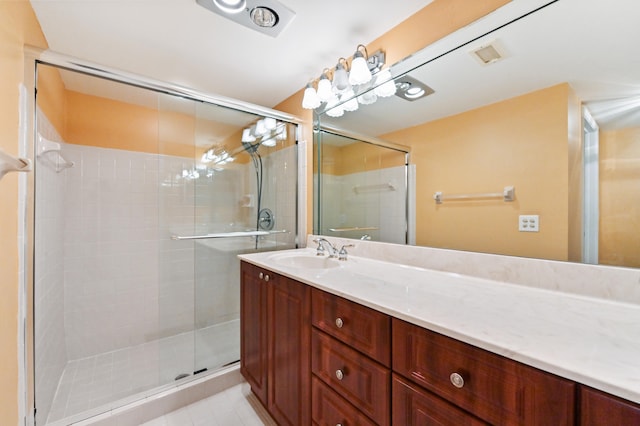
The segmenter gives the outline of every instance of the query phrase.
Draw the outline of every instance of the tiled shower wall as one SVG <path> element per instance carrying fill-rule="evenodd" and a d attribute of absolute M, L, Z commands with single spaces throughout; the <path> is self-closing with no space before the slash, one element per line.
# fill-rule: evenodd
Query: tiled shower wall
<path fill-rule="evenodd" d="M 340 176 L 328 175 L 322 175 L 323 198 L 322 209 L 324 232 L 328 235 L 344 238 L 359 238 L 366 234 L 371 235 L 372 240 L 404 244 L 407 224 L 407 212 L 405 166 L 400 166 Z M 328 230 L 328 228 L 346 228 L 349 227 L 369 227 L 380 228 L 376 230 L 362 230 L 336 233 Z M 380 186 L 380 188 L 368 189 L 368 187 Z"/>
<path fill-rule="evenodd" d="M 37 343 L 38 380 L 47 381 L 48 385 L 38 386 L 39 411 L 44 409 L 45 393 L 53 394 L 61 372 L 67 361 L 111 351 L 187 331 L 202 327 L 237 319 L 239 315 L 239 280 L 236 254 L 256 250 L 255 238 L 219 240 L 174 241 L 169 236 L 254 229 L 256 206 L 244 203 L 245 195 L 255 191 L 255 173 L 252 164 L 235 164 L 210 176 L 203 171 L 197 179 L 183 176 L 183 171 L 193 172 L 194 163 L 188 159 L 62 143 L 62 154 L 75 166 L 57 173 L 52 165 L 38 164 L 37 201 L 36 269 L 42 273 L 37 276 L 36 301 Z M 283 229 L 289 232 L 259 239 L 258 250 L 293 246 L 295 239 L 295 199 L 297 175 L 295 146 L 264 156 L 264 206 L 272 209 L 276 216 L 275 229 Z M 60 141 L 59 134 L 46 132 L 53 129 L 42 116 L 39 132 L 49 139 Z"/>
<path fill-rule="evenodd" d="M 37 158 L 35 179 L 37 188 L 36 229 L 35 257 L 38 261 L 34 273 L 34 303 L 37 309 L 34 319 L 34 331 L 36 349 L 35 354 L 36 386 L 38 390 L 38 419 L 46 419 L 52 404 L 58 383 L 68 359 L 65 342 L 64 305 L 64 253 L 63 249 L 65 214 L 64 183 L 64 172 L 57 173 L 55 167 L 56 156 L 52 153 Z M 39 133 L 50 140 L 61 140 L 55 129 L 38 109 Z"/>

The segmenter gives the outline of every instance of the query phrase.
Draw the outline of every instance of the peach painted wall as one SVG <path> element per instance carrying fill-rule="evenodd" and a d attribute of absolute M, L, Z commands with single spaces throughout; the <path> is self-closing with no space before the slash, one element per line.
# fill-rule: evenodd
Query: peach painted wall
<path fill-rule="evenodd" d="M 417 245 L 562 260 L 567 260 L 569 243 L 568 208 L 568 106 L 571 90 L 566 83 L 453 116 L 381 136 L 383 139 L 410 146 L 412 150 L 411 162 L 416 164 L 416 214 L 417 220 L 416 239 Z M 459 201 L 436 204 L 432 197 L 437 190 L 447 194 L 499 192 L 508 185 L 515 186 L 516 201 L 512 202 L 494 201 Z M 518 232 L 518 218 L 519 214 L 536 214 L 540 216 L 540 233 Z"/>
<path fill-rule="evenodd" d="M 363 142 L 349 144 L 345 146 L 336 146 L 327 144 L 323 144 L 322 150 L 323 164 L 322 173 L 341 176 L 356 173 L 381 169 L 401 166 L 405 164 L 405 154 L 397 151 L 372 145 Z"/>
<path fill-rule="evenodd" d="M 2 276 L 0 283 L 0 351 L 0 414 L 2 424 L 16 425 L 20 422 L 18 399 L 23 397 L 18 394 L 18 347 L 21 343 L 18 334 L 18 293 L 20 273 L 18 259 L 19 254 L 18 239 L 18 175 L 11 172 L 0 181 L 0 269 Z M 28 0 L 0 1 L 0 62 L 1 66 L 0 91 L 0 148 L 12 155 L 17 155 L 19 147 L 19 85 L 24 82 L 25 72 L 23 46 L 26 44 L 46 49 L 47 44 Z"/>
<path fill-rule="evenodd" d="M 367 44 L 367 52 L 373 52 L 379 49 L 385 50 L 387 56 L 386 61 L 391 65 L 440 39 L 492 12 L 512 0 L 475 0 L 471 2 L 467 0 L 434 0 L 434 1 L 386 33 Z M 295 115 L 303 120 L 301 128 L 301 140 L 307 141 L 307 190 L 307 233 L 313 233 L 313 170 L 314 156 L 312 144 L 313 138 L 313 113 L 309 110 L 304 110 L 301 106 L 304 88 L 304 82 L 311 76 L 301 76 L 301 89 L 272 108 Z"/>
<path fill-rule="evenodd" d="M 600 216 L 599 263 L 609 265 L 621 265 L 633 267 L 640 267 L 640 203 L 640 127 L 636 127 L 610 131 L 600 131 Z"/>

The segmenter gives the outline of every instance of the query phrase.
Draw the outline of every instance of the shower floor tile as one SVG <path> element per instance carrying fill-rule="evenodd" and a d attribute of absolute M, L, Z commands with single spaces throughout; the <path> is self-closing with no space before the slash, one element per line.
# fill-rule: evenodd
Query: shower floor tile
<path fill-rule="evenodd" d="M 180 334 L 144 344 L 69 362 L 62 375 L 47 421 L 51 423 L 86 411 L 90 416 L 128 403 L 155 392 L 156 388 L 173 383 L 179 374 L 192 374 L 195 368 L 217 368 L 239 359 L 239 320 L 233 320 L 225 323 L 190 332 Z"/>

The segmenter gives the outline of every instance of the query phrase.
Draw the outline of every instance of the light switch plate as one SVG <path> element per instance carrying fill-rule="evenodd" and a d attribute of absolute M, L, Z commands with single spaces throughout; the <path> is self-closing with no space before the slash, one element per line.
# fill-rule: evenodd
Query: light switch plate
<path fill-rule="evenodd" d="M 519 215 L 519 232 L 539 232 L 539 215 Z"/>

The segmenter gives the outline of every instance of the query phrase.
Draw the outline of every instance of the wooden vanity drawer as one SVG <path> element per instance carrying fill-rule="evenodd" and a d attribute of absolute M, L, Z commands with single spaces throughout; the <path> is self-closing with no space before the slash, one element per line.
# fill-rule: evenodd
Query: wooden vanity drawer
<path fill-rule="evenodd" d="M 373 358 L 386 366 L 390 367 L 390 340 L 391 320 L 389 316 L 369 308 L 317 289 L 313 289 L 312 296 L 312 324 L 316 327 L 335 337 L 339 340 Z"/>
<path fill-rule="evenodd" d="M 499 425 L 574 425 L 574 383 L 514 361 L 394 318 L 392 325 L 393 329 L 393 370 L 461 408 L 492 424 Z"/>
<path fill-rule="evenodd" d="M 394 374 L 392 380 L 392 425 L 417 426 L 485 426 L 489 425 L 430 393 Z"/>
<path fill-rule="evenodd" d="M 327 385 L 355 406 L 375 422 L 381 425 L 388 425 L 390 420 L 390 370 L 325 334 L 317 330 L 312 331 L 312 354 L 311 358 L 312 372 Z"/>
<path fill-rule="evenodd" d="M 350 426 L 376 426 L 373 422 L 352 405 L 316 377 L 312 376 L 312 419 L 314 425 L 323 426 L 333 426 L 337 425 Z"/>

